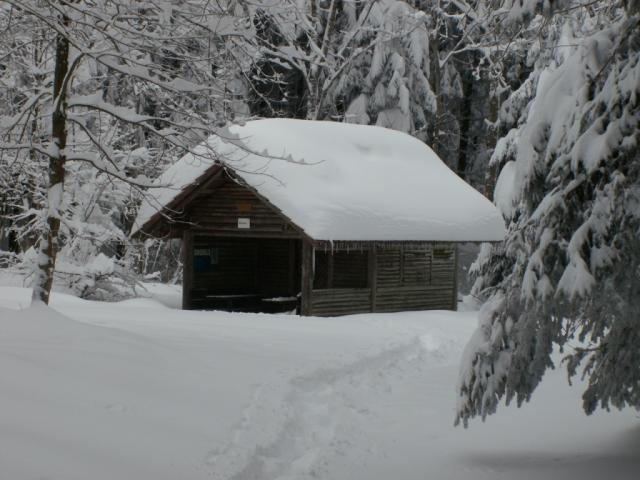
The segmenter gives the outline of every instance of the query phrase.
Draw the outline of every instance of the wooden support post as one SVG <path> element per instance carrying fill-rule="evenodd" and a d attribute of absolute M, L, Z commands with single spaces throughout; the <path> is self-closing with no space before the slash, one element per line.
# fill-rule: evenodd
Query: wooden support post
<path fill-rule="evenodd" d="M 429 267 L 427 281 L 429 286 L 433 286 L 433 277 L 434 249 L 434 244 L 432 243 L 428 245 L 428 251 L 427 253 L 429 258 L 428 263 L 428 269 Z"/>
<path fill-rule="evenodd" d="M 292 239 L 287 240 L 288 250 L 288 291 L 289 295 L 294 296 L 297 294 L 296 285 L 296 245 L 297 247 L 296 241 Z"/>
<path fill-rule="evenodd" d="M 458 248 L 457 244 L 454 244 L 453 263 L 453 289 L 452 310 L 457 312 L 458 283 Z"/>
<path fill-rule="evenodd" d="M 405 262 L 404 253 L 404 244 L 399 247 L 399 284 L 402 286 L 406 285 L 405 284 L 404 271 Z"/>
<path fill-rule="evenodd" d="M 193 239 L 193 232 L 187 229 L 183 233 L 182 255 L 183 269 L 182 296 L 182 307 L 184 310 L 188 310 L 192 308 L 191 299 L 191 294 L 193 283 L 193 252 L 194 248 Z"/>
<path fill-rule="evenodd" d="M 369 287 L 371 291 L 371 311 L 374 312 L 376 311 L 377 284 L 377 249 L 375 244 L 372 244 L 369 250 L 368 260 L 369 262 L 368 269 L 369 267 L 368 275 L 369 273 Z"/>
<path fill-rule="evenodd" d="M 301 279 L 301 315 L 307 316 L 311 314 L 313 277 L 314 276 L 313 267 L 314 247 L 308 240 L 302 239 L 302 255 L 301 268 L 302 272 Z"/>

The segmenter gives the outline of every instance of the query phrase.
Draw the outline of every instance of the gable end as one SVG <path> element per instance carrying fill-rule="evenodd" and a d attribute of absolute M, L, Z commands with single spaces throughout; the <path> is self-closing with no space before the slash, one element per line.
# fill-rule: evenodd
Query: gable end
<path fill-rule="evenodd" d="M 267 201 L 259 196 L 250 188 L 242 184 L 232 177 L 230 173 L 225 172 L 219 182 L 198 189 L 197 193 L 185 208 L 185 221 L 189 223 L 194 232 L 205 232 L 215 234 L 250 236 L 266 236 L 296 238 L 300 237 L 302 232 L 285 216 Z"/>

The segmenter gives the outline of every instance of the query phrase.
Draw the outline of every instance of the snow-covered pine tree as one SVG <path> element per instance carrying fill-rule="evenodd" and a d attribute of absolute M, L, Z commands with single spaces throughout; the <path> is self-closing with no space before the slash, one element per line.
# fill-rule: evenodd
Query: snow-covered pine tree
<path fill-rule="evenodd" d="M 346 104 L 345 121 L 384 125 L 406 131 L 427 142 L 454 171 L 478 188 L 482 187 L 489 155 L 495 143 L 495 129 L 487 122 L 495 119 L 498 105 L 510 88 L 518 88 L 520 60 L 524 55 L 528 44 L 523 40 L 538 33 L 534 23 L 524 30 L 503 24 L 505 10 L 492 0 L 469 2 L 454 0 L 427 1 L 416 0 L 412 2 L 387 1 L 375 3 L 358 38 L 368 40 L 373 46 L 371 53 L 358 57 L 340 83 L 340 89 L 335 92 L 336 104 Z"/>
<path fill-rule="evenodd" d="M 365 17 L 361 19 L 362 27 L 355 37 L 357 48 L 367 48 L 366 52 L 358 57 L 347 75 L 340 82 L 339 95 L 343 97 L 345 106 L 344 119 L 348 122 L 378 125 L 409 133 L 423 140 L 431 141 L 430 130 L 433 126 L 437 110 L 436 98 L 429 80 L 431 72 L 428 16 L 404 2 L 393 0 L 372 3 Z"/>
<path fill-rule="evenodd" d="M 397 0 L 365 0 L 354 2 L 339 0 L 307 0 L 300 2 L 291 0 L 280 4 L 259 1 L 247 4 L 244 9 L 235 9 L 249 17 L 251 26 L 241 37 L 233 39 L 238 65 L 246 65 L 246 59 L 255 59 L 245 76 L 255 115 L 286 116 L 353 121 L 378 124 L 407 131 L 422 132 L 428 109 L 435 103 L 428 81 L 429 74 L 428 39 L 424 15 L 404 2 Z"/>
<path fill-rule="evenodd" d="M 466 181 L 479 189 L 491 184 L 494 177 L 487 170 L 489 157 L 495 145 L 497 131 L 495 123 L 500 103 L 507 98 L 510 91 L 518 88 L 529 69 L 524 61 L 531 38 L 536 36 L 539 30 L 535 22 L 518 25 L 504 21 L 508 7 L 503 0 L 479 0 L 472 2 L 453 0 L 442 0 L 435 2 L 417 0 L 416 4 L 429 18 L 429 27 L 432 78 L 430 82 L 436 95 L 438 106 L 433 129 L 433 147 L 442 159 Z"/>
<path fill-rule="evenodd" d="M 503 165 L 496 185 L 495 200 L 509 222 L 505 245 L 484 248 L 476 263 L 475 294 L 489 299 L 481 311 L 479 326 L 464 352 L 459 381 L 456 423 L 467 425 L 470 418 L 494 413 L 500 400 L 527 402 L 547 369 L 554 367 L 551 355 L 555 345 L 563 348 L 570 378 L 580 370 L 588 382 L 583 397 L 583 409 L 589 414 L 597 408 L 640 406 L 640 202 L 640 17 L 636 2 L 590 2 L 584 6 L 578 1 L 559 2 L 552 11 L 548 2 L 530 1 L 514 1 L 506 21 L 535 21 L 537 12 L 546 15 L 535 54 L 539 56 L 532 74 L 501 112 L 502 120 L 514 126 L 499 142 L 492 161 Z"/>
<path fill-rule="evenodd" d="M 354 21 L 352 9 L 369 10 L 372 2 L 368 0 L 361 2 L 345 2 L 341 0 L 289 0 L 279 3 L 260 1 L 243 4 L 235 9 L 237 15 L 244 15 L 249 26 L 241 37 L 233 39 L 236 63 L 245 70 L 244 77 L 252 115 L 268 117 L 281 116 L 315 119 L 333 118 L 335 100 L 333 95 L 339 81 L 351 68 L 354 58 L 363 53 L 351 50 L 355 36 L 361 25 Z"/>
<path fill-rule="evenodd" d="M 35 0 L 9 0 L 0 5 L 2 58 L 1 81 L 10 86 L 7 108 L 0 111 L 0 148 L 3 165 L 20 166 L 38 180 L 28 184 L 34 201 L 26 205 L 14 202 L 13 219 L 22 218 L 38 236 L 37 252 L 33 257 L 35 265 L 34 300 L 48 302 L 58 252 L 66 245 L 80 263 L 87 254 L 95 257 L 111 244 L 124 241 L 127 219 L 122 215 L 131 197 L 131 191 L 145 186 L 159 164 L 182 153 L 207 136 L 218 119 L 211 109 L 218 111 L 212 100 L 224 96 L 211 66 L 212 38 L 218 36 L 219 8 L 197 0 L 159 1 L 143 3 L 120 0 L 89 2 L 82 0 L 60 0 L 52 3 Z M 92 238 L 93 251 L 79 246 L 80 239 Z M 38 42 L 29 40 L 30 31 L 39 33 Z M 3 178 L 4 183 L 14 183 L 11 178 Z"/>
<path fill-rule="evenodd" d="M 45 30 L 36 26 L 28 17 L 14 15 L 11 25 L 3 23 L 3 34 L 0 38 L 0 51 L 3 57 L 0 61 L 0 99 L 1 113 L 5 115 L 17 115 L 21 105 L 36 92 L 40 92 L 44 89 L 47 78 L 46 72 L 48 67 L 44 46 L 51 40 L 45 36 Z M 46 165 L 35 150 L 20 153 L 0 149 L 0 223 L 7 249 L 14 253 L 28 248 L 35 242 L 33 224 L 28 214 L 19 218 L 21 212 L 29 211 L 40 201 L 38 185 L 41 183 L 42 171 L 46 169 Z M 31 117 L 23 122 L 24 127 L 19 138 L 35 141 L 42 135 L 41 113 L 37 107 L 33 109 Z M 3 3 L 0 7 L 0 18 L 7 19 L 11 8 Z"/>

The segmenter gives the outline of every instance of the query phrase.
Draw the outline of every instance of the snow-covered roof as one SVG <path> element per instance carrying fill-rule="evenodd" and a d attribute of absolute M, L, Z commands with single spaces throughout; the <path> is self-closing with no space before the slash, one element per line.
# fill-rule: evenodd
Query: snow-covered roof
<path fill-rule="evenodd" d="M 427 145 L 406 134 L 385 128 L 332 122 L 285 119 L 265 119 L 227 127 L 175 163 L 156 181 L 166 187 L 150 190 L 150 198 L 142 205 L 133 230 L 142 229 L 162 207 L 170 206 L 172 201 L 206 173 L 216 160 L 231 169 L 233 173 L 273 205 L 314 240 L 341 241 L 496 241 L 503 240 L 505 228 L 502 216 L 493 204 L 452 172 Z"/>

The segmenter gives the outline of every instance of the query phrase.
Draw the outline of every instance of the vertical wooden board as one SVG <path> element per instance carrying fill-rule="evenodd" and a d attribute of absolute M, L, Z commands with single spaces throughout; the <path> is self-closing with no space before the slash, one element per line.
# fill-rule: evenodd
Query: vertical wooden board
<path fill-rule="evenodd" d="M 453 272 L 453 297 L 451 310 L 457 311 L 458 284 L 458 245 L 453 245 L 454 251 L 453 259 L 454 257 Z"/>
<path fill-rule="evenodd" d="M 374 312 L 376 311 L 377 283 L 377 248 L 375 244 L 369 249 L 369 273 L 369 287 L 371 290 L 371 311 Z"/>
<path fill-rule="evenodd" d="M 191 291 L 193 283 L 193 234 L 191 230 L 185 230 L 183 234 L 182 254 L 183 268 L 182 303 L 182 307 L 185 311 L 191 309 Z"/>
<path fill-rule="evenodd" d="M 405 254 L 405 248 L 404 246 L 400 246 L 399 259 L 399 282 L 401 285 L 404 284 L 404 280 L 405 262 L 404 258 Z"/>
<path fill-rule="evenodd" d="M 288 291 L 289 295 L 296 295 L 297 292 L 296 287 L 296 271 L 295 273 L 296 265 L 296 241 L 292 239 L 287 240 L 288 248 L 288 263 L 287 267 L 288 273 Z"/>
<path fill-rule="evenodd" d="M 427 282 L 428 280 L 428 285 L 433 285 L 433 259 L 434 261 L 433 254 L 433 244 L 429 244 L 427 248 L 428 261 L 429 265 L 428 276 Z"/>
<path fill-rule="evenodd" d="M 312 302 L 313 261 L 314 249 L 310 242 L 303 240 L 302 243 L 302 258 L 301 293 L 301 314 L 306 316 L 311 314 Z"/>

